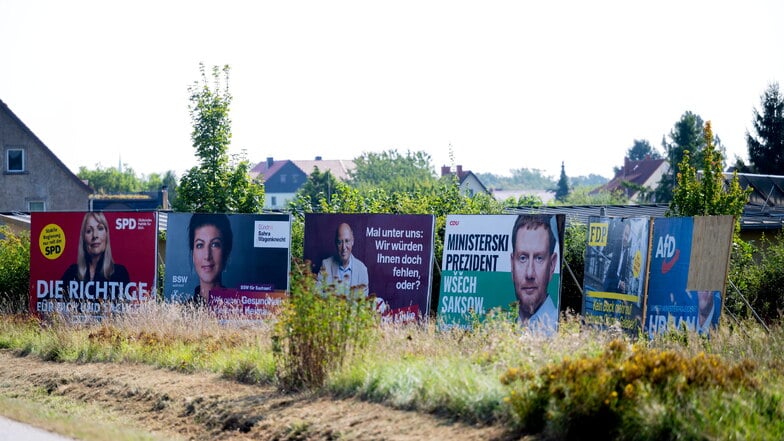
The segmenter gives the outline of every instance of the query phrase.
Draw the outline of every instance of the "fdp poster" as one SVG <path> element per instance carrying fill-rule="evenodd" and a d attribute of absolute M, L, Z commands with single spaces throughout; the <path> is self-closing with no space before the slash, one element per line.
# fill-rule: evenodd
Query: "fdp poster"
<path fill-rule="evenodd" d="M 305 217 L 304 246 L 304 259 L 310 262 L 312 271 L 323 285 L 347 293 L 376 296 L 384 321 L 399 323 L 411 322 L 427 316 L 430 306 L 430 293 L 432 284 L 434 215 L 358 214 L 328 214 L 308 213 Z"/>
<path fill-rule="evenodd" d="M 602 328 L 616 324 L 629 334 L 636 335 L 642 329 L 644 300 L 647 281 L 650 227 L 650 219 L 646 217 L 634 218 L 602 217 L 590 217 L 588 226 L 584 278 L 584 291 L 582 313 L 586 323 Z"/>
<path fill-rule="evenodd" d="M 97 320 L 112 314 L 129 312 L 139 305 L 156 299 L 157 212 L 33 212 L 31 216 L 30 279 L 30 311 L 40 315 L 57 313 L 74 322 Z"/>
<path fill-rule="evenodd" d="M 437 313 L 441 330 L 455 326 L 466 328 L 471 326 L 472 320 L 481 319 L 492 309 L 510 310 L 523 326 L 550 334 L 556 331 L 559 318 L 563 240 L 565 217 L 561 215 L 526 214 L 522 215 L 447 215 Z"/>
<path fill-rule="evenodd" d="M 263 319 L 278 307 L 287 294 L 290 264 L 291 218 L 289 214 L 259 214 L 169 213 L 167 221 L 166 266 L 164 293 L 166 301 L 208 306 L 214 312 L 227 317 Z"/>

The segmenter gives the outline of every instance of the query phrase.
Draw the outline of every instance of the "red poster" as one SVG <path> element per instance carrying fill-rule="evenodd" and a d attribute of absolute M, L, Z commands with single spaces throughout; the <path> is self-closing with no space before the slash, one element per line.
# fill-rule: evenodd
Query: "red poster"
<path fill-rule="evenodd" d="M 30 286 L 30 312 L 41 315 L 58 313 L 75 322 L 99 319 L 113 314 L 129 312 L 139 305 L 156 299 L 157 212 L 34 212 L 31 216 Z"/>

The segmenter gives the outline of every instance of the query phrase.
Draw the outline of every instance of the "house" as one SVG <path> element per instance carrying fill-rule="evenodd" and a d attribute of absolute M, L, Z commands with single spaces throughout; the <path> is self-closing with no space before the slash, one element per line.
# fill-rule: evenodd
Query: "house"
<path fill-rule="evenodd" d="M 272 157 L 268 157 L 265 161 L 259 163 L 251 169 L 250 174 L 252 178 L 262 179 L 265 187 L 265 209 L 284 209 L 295 196 L 300 187 L 304 184 L 316 168 L 321 172 L 330 172 L 336 179 L 345 181 L 349 179 L 349 174 L 354 168 L 354 162 L 350 160 L 324 160 L 320 155 L 313 160 L 276 160 Z"/>
<path fill-rule="evenodd" d="M 666 159 L 651 159 L 647 157 L 641 160 L 631 160 L 625 156 L 623 166 L 611 180 L 606 184 L 591 191 L 590 194 L 595 194 L 601 191 L 605 191 L 611 193 L 620 192 L 631 201 L 636 202 L 642 202 L 643 190 L 650 192 L 657 187 L 662 176 L 669 171 L 669 164 Z"/>
<path fill-rule="evenodd" d="M 74 174 L 65 165 L 11 110 L 4 102 L 0 100 L 0 146 L 2 174 L 0 174 L 0 212 L 59 211 L 88 209 L 88 201 L 93 189 Z"/>
<path fill-rule="evenodd" d="M 481 193 L 490 194 L 488 190 L 481 182 L 475 174 L 469 170 L 463 170 L 462 165 L 456 165 L 454 173 L 452 171 L 450 166 L 441 166 L 441 178 L 454 175 L 457 177 L 459 186 L 462 193 L 468 197 L 472 197 L 477 194 Z"/>

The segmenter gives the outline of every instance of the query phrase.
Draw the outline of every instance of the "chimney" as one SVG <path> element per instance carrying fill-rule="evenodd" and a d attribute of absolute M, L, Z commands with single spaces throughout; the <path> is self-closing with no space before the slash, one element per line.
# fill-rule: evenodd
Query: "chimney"
<path fill-rule="evenodd" d="M 170 204 L 168 196 L 168 187 L 164 185 L 164 186 L 161 187 L 161 204 L 162 210 L 166 211 L 170 210 Z"/>
<path fill-rule="evenodd" d="M 441 176 L 446 176 L 450 174 L 450 167 L 448 166 L 442 166 L 441 169 Z"/>
<path fill-rule="evenodd" d="M 316 156 L 315 159 L 316 161 L 320 161 L 322 160 L 322 156 Z"/>
<path fill-rule="evenodd" d="M 624 157 L 624 165 L 622 173 L 622 177 L 623 175 L 625 177 L 627 175 L 627 171 L 630 167 L 630 160 L 628 157 Z"/>
<path fill-rule="evenodd" d="M 267 164 L 267 168 L 273 167 L 272 166 L 274 162 L 273 157 L 267 157 L 266 162 Z"/>
<path fill-rule="evenodd" d="M 457 172 L 456 170 L 457 175 L 459 178 L 462 177 L 463 172 L 462 167 L 462 165 L 457 165 L 456 168 Z"/>

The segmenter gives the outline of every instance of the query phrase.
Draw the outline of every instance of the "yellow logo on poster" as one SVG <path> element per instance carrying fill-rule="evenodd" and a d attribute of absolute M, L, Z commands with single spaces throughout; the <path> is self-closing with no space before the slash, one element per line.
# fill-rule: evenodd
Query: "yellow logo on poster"
<path fill-rule="evenodd" d="M 48 259 L 53 260 L 59 258 L 64 251 L 66 242 L 64 232 L 60 226 L 55 224 L 47 224 L 42 230 L 39 237 L 39 246 L 42 254 Z"/>
<path fill-rule="evenodd" d="M 633 275 L 635 278 L 639 277 L 641 271 L 642 259 L 642 255 L 640 250 L 637 250 L 634 255 L 633 259 L 632 268 Z"/>
<path fill-rule="evenodd" d="M 606 246 L 608 238 L 608 225 L 610 224 L 606 223 L 589 223 L 589 235 L 588 246 Z"/>

